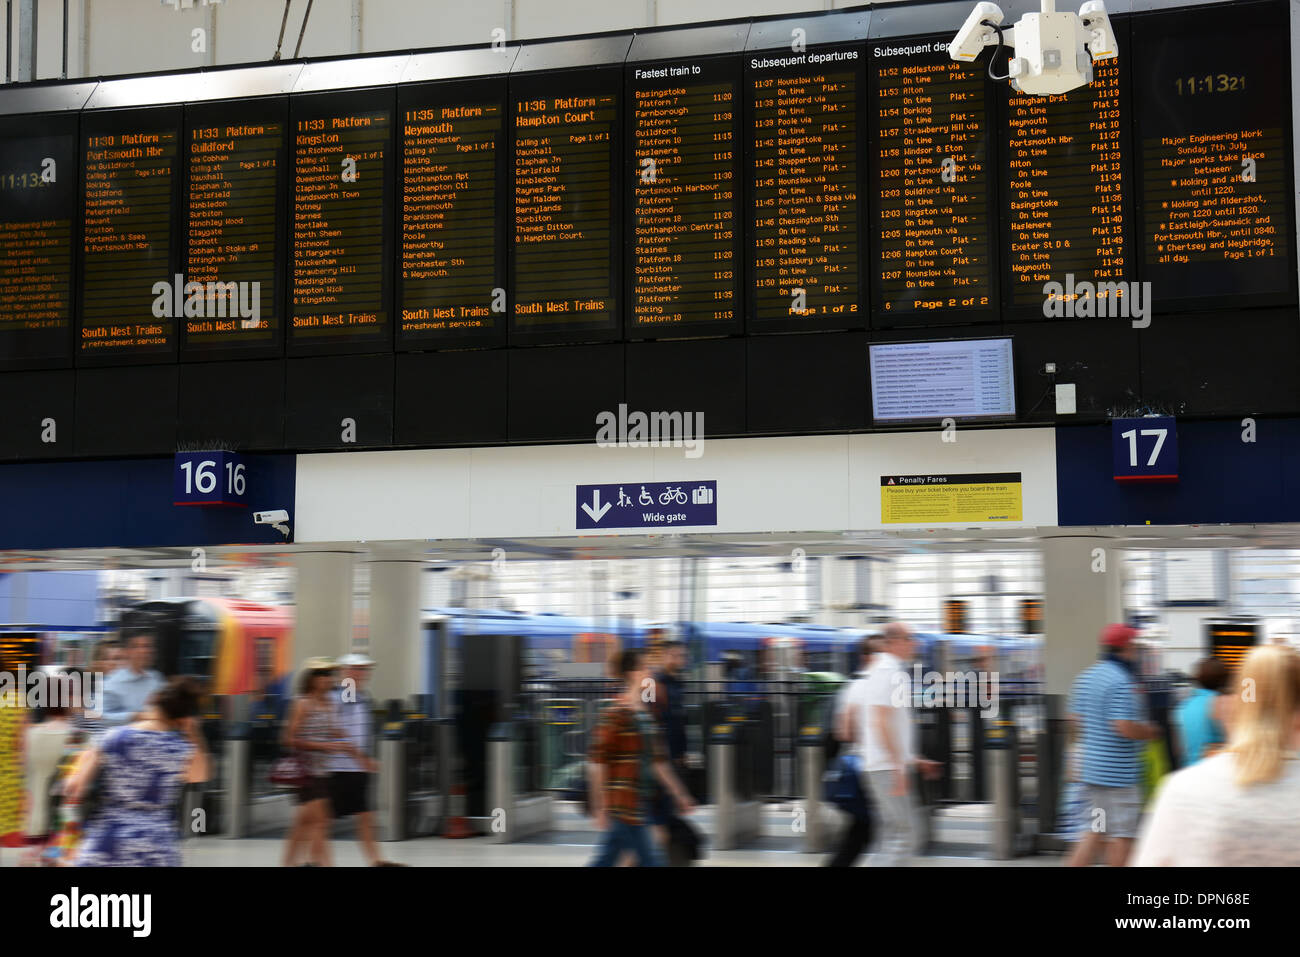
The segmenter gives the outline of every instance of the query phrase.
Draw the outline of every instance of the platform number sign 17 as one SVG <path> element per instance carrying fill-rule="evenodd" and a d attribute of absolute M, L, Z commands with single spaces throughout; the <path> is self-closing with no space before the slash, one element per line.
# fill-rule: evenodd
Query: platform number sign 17
<path fill-rule="evenodd" d="M 248 484 L 247 467 L 239 453 L 224 451 L 182 452 L 176 454 L 174 464 L 173 501 L 174 505 L 210 505 L 243 506 L 247 504 Z"/>
<path fill-rule="evenodd" d="M 1113 478 L 1121 482 L 1178 482 L 1179 467 L 1176 419 L 1170 416 L 1148 416 L 1150 417 L 1115 419 L 1112 424 Z"/>

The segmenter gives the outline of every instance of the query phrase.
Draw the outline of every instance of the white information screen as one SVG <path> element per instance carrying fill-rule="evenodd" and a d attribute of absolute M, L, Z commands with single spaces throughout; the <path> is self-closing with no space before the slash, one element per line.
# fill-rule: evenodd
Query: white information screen
<path fill-rule="evenodd" d="M 964 420 L 1015 418 L 1015 394 L 1011 338 L 874 344 L 869 347 L 874 421 L 897 422 L 951 418 Z"/>

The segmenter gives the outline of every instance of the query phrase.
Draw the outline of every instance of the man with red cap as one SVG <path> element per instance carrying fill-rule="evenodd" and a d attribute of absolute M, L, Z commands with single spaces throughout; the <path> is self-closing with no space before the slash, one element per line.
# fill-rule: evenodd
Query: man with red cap
<path fill-rule="evenodd" d="M 1136 832 L 1141 803 L 1140 786 L 1140 742 L 1157 737 L 1158 729 L 1145 720 L 1134 677 L 1138 651 L 1134 641 L 1138 632 L 1125 624 L 1109 624 L 1101 632 L 1102 660 L 1078 675 L 1071 692 L 1069 708 L 1072 734 L 1081 735 L 1082 765 L 1081 778 L 1088 815 L 1082 837 L 1067 863 L 1071 866 L 1090 866 L 1100 849 L 1105 851 L 1105 862 L 1113 866 L 1125 865 Z"/>

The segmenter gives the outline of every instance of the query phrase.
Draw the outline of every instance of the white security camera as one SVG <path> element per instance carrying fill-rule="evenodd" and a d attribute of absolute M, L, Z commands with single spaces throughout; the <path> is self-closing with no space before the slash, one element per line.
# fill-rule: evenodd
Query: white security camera
<path fill-rule="evenodd" d="M 290 532 L 288 524 L 289 516 L 286 510 L 280 509 L 279 510 L 255 511 L 253 517 L 255 524 L 264 525 L 271 525 L 279 531 L 287 538 Z"/>
<path fill-rule="evenodd" d="M 1102 0 L 1087 0 L 1078 14 L 1055 11 L 1055 0 L 1041 0 L 1041 11 L 1024 15 L 1011 29 L 999 29 L 1003 14 L 993 4 L 979 3 L 948 48 L 953 60 L 972 62 L 979 54 L 978 45 L 1014 46 L 1014 57 L 1009 61 L 1007 75 L 993 79 L 1008 79 L 1013 89 L 1026 94 L 1043 96 L 1058 95 L 1089 84 L 1092 79 L 1092 62 L 1118 56 L 1116 41 Z M 986 9 L 993 8 L 996 18 Z"/>
<path fill-rule="evenodd" d="M 1107 12 L 1101 0 L 1090 0 L 1081 6 L 1079 13 L 1080 20 L 1088 34 L 1087 47 L 1093 60 L 1111 59 L 1118 55 L 1117 42 L 1111 26 Z"/>
<path fill-rule="evenodd" d="M 999 26 L 1004 18 L 1003 12 L 996 4 L 989 2 L 980 2 L 975 7 L 948 48 L 948 52 L 953 60 L 968 62 L 974 61 L 987 45 L 994 43 L 998 39 L 993 28 L 983 22 L 986 21 Z"/>

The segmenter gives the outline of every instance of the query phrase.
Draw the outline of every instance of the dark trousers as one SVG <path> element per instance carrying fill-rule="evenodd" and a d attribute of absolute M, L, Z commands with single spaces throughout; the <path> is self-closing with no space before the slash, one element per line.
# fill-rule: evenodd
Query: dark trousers
<path fill-rule="evenodd" d="M 828 867 L 851 867 L 870 843 L 873 831 L 871 817 L 854 817 L 852 824 L 846 832 L 837 851 L 827 864 Z"/>

